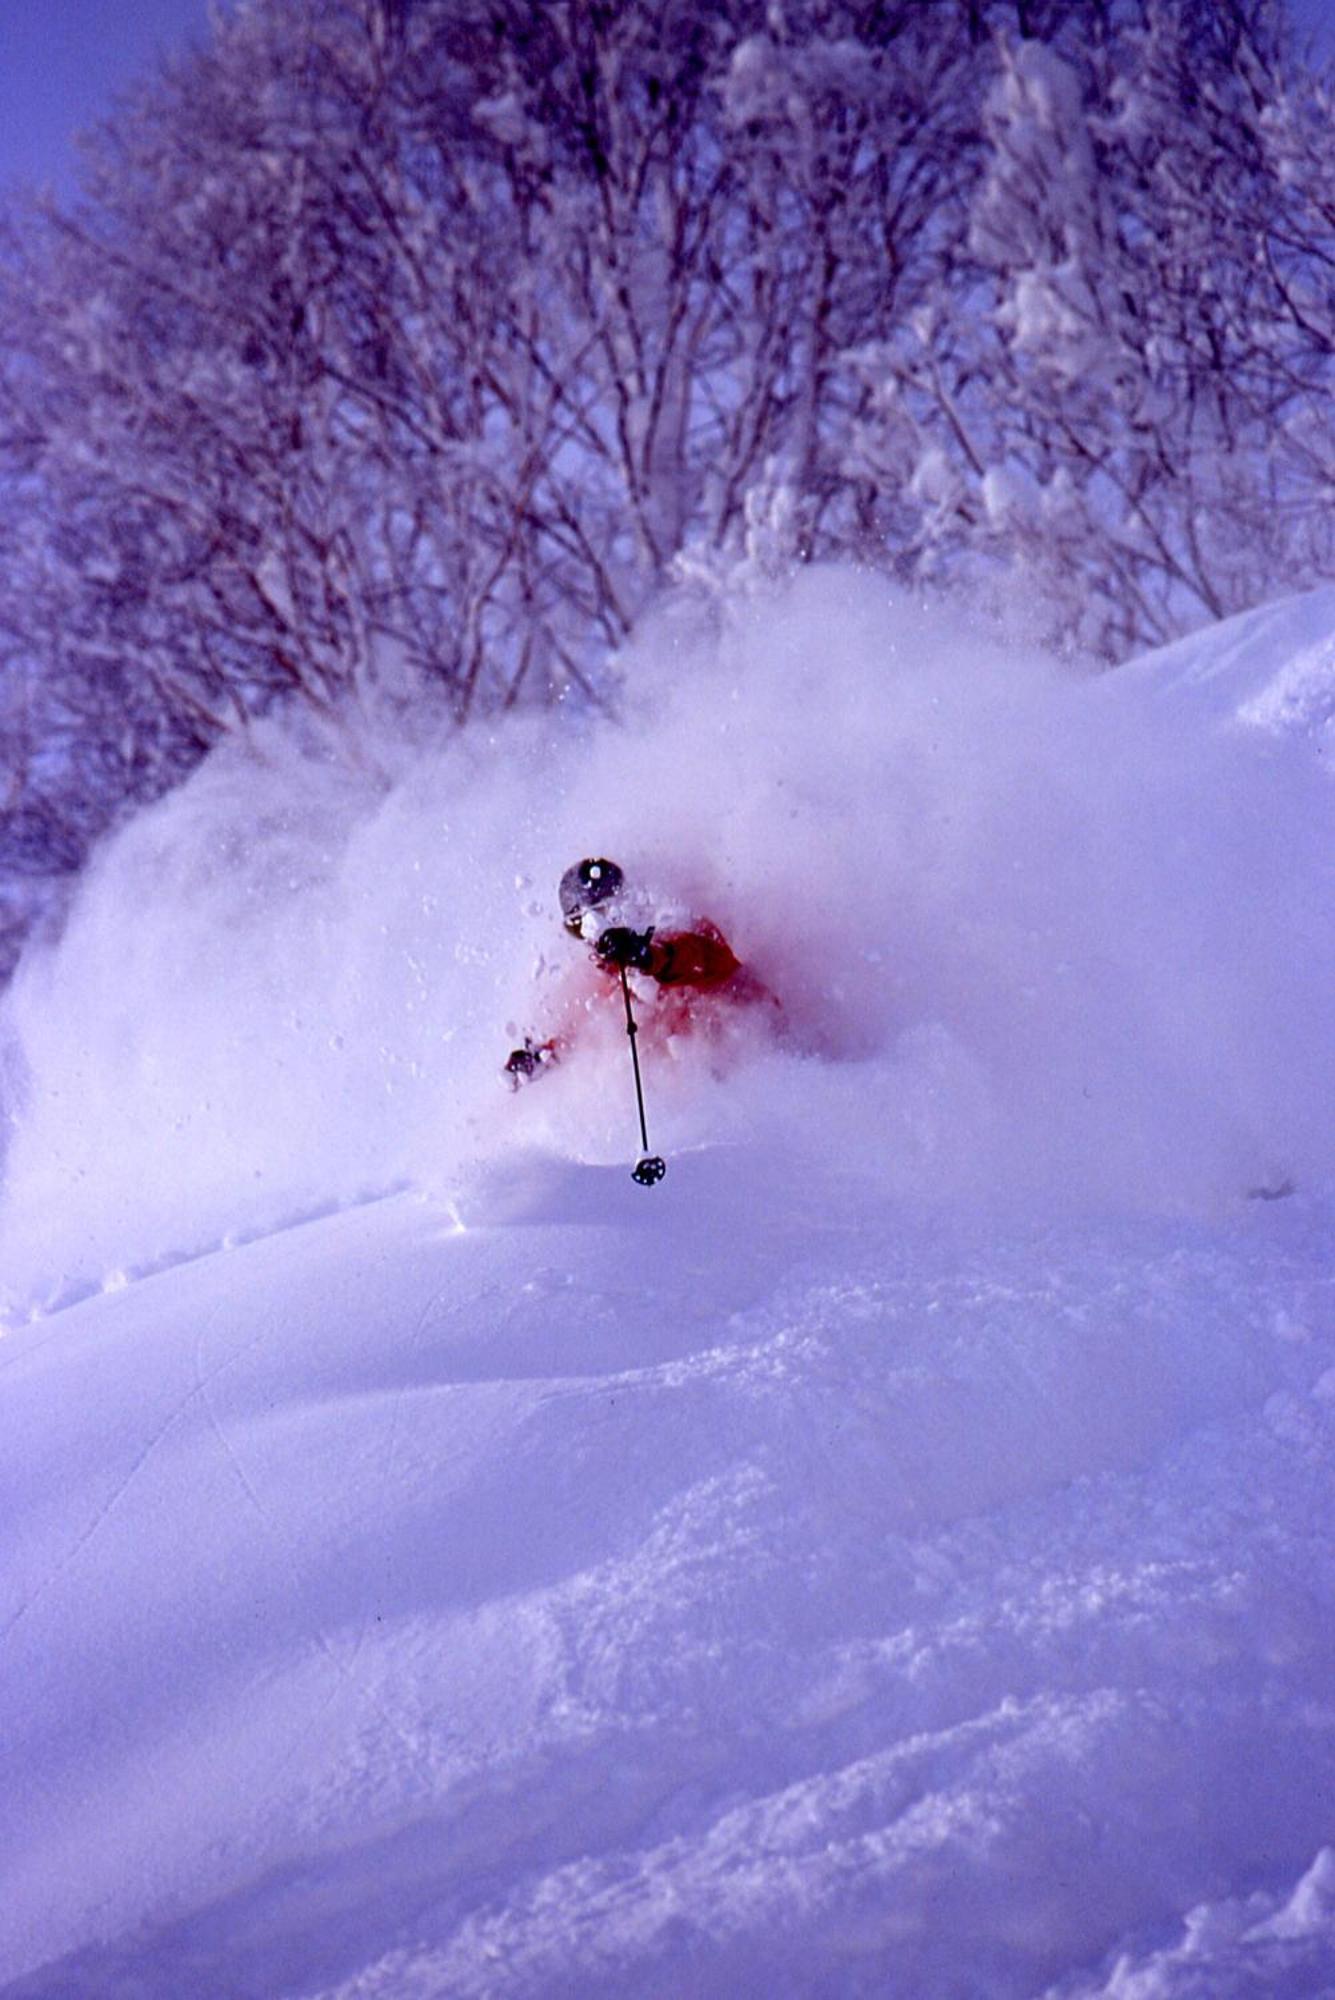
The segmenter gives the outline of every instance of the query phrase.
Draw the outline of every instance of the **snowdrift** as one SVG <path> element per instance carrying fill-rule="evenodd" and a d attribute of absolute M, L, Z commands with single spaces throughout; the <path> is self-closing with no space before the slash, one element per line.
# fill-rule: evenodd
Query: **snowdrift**
<path fill-rule="evenodd" d="M 1332 1312 L 1328 708 L 1335 593 L 1264 611 L 1107 679 L 1081 678 L 884 597 L 864 578 L 818 575 L 710 621 L 679 606 L 644 641 L 631 724 L 552 746 L 379 742 L 373 771 L 323 742 L 271 733 L 259 762 L 226 756 L 107 848 L 59 945 L 29 960 L 5 1005 L 0 1520 L 0 1992 L 6 2000 L 422 2000 L 461 1996 L 1049 1996 L 1049 2000 L 1311 1995 L 1335 1987 L 1335 1559 L 1335 1316 Z M 567 949 L 553 922 L 559 865 L 592 848 L 707 906 L 789 1003 L 793 1042 L 742 1047 L 722 1084 L 686 1048 L 645 1076 L 664 1185 L 633 1187 L 634 1111 L 623 1041 L 512 1099 L 495 1077 L 511 1031 L 538 1018 Z"/>
<path fill-rule="evenodd" d="M 942 1995 L 1313 1993 L 1335 1976 L 1329 1864 L 1335 1568 L 1329 1549 L 1335 1369 L 1323 1216 L 1296 1202 L 1248 1205 L 1224 1227 L 1148 1221 L 997 1229 L 888 1204 L 875 1178 L 712 1148 L 680 1157 L 651 1197 L 618 1170 L 522 1157 L 461 1192 L 451 1209 L 407 1195 L 210 1257 L 68 1310 L 0 1346 L 7 1462 L 0 1943 L 5 1998 L 503 1995 Z"/>
<path fill-rule="evenodd" d="M 1208 1952 L 1214 1970 L 1247 1960 L 1246 1937 L 1311 1875 L 1311 1919 L 1272 1937 L 1262 1962 L 1335 1975 L 1335 1938 L 1320 1893 L 1335 1765 L 1329 1694 L 1335 1576 L 1327 1543 L 1335 1421 L 1335 1335 L 1311 1211 L 1257 1203 L 1223 1229 L 1155 1223 L 986 1230 L 889 1207 L 872 1179 L 710 1148 L 678 1159 L 654 1203 L 619 1170 L 520 1159 L 441 1206 L 409 1195 L 195 1263 L 27 1328 L 0 1351 L 6 1429 L 33 1444 L 6 1472 L 4 1883 L 0 1954 L 17 1996 L 373 1994 L 1036 1994 L 1132 1934 L 1166 1949 L 1196 1906 L 1260 1896 Z"/>

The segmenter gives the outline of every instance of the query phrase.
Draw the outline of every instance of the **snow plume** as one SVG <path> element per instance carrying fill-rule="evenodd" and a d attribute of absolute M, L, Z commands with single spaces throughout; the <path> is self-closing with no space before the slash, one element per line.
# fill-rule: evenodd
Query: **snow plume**
<path fill-rule="evenodd" d="M 614 855 L 653 900 L 711 914 L 786 1004 L 787 1040 L 751 1038 L 722 1082 L 686 1047 L 646 1070 L 651 1140 L 662 1151 L 723 1138 L 762 1146 L 874 1163 L 892 1196 L 1140 1207 L 1200 1206 L 1332 1171 L 1328 1011 L 1335 980 L 1329 873 L 1335 796 L 1313 740 L 1262 725 L 1264 685 L 1288 667 L 1293 635 L 1272 615 L 1253 647 L 1237 705 L 1192 696 L 1184 649 L 1111 678 L 1080 677 L 945 614 L 891 601 L 881 583 L 848 571 L 814 571 L 767 596 L 738 596 L 707 617 L 687 602 L 668 608 L 630 650 L 622 721 L 583 726 L 552 718 L 407 747 L 384 737 L 359 766 L 295 726 L 269 726 L 251 752 L 221 749 L 187 785 L 118 834 L 94 864 L 60 943 L 29 954 L 4 1004 L 0 1086 L 9 1126 L 0 1267 L 16 1307 L 407 1182 L 447 1183 L 479 1156 L 536 1144 L 604 1161 L 633 1156 L 636 1137 L 628 1057 L 614 1006 L 587 1056 L 512 1099 L 497 1074 L 513 1037 L 543 1027 L 576 947 L 560 932 L 555 891 L 562 868 L 584 853 Z M 1302 600 L 1307 639 L 1314 616 L 1335 631 L 1335 602 Z"/>

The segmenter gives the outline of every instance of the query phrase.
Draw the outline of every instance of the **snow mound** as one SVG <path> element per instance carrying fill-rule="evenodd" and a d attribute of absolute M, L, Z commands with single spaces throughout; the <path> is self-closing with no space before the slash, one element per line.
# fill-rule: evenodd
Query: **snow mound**
<path fill-rule="evenodd" d="M 1188 1913 L 1180 1943 L 1141 1955 L 1120 1954 L 1108 1977 L 1053 1987 L 1045 2000 L 1314 2000 L 1335 1991 L 1335 1849 L 1324 1847 L 1287 1898 L 1260 1891 L 1243 1898 L 1203 1904 Z"/>
<path fill-rule="evenodd" d="M 540 1155 L 466 1180 L 442 1205 L 404 1196 L 186 1265 L 26 1328 L 0 1346 L 5 1435 L 41 1442 L 3 1464 L 6 1553 L 0 1609 L 0 1978 L 6 2000 L 128 1993 L 138 2000 L 566 1996 L 1034 1995 L 1064 1979 L 1081 1995 L 1246 1991 L 1256 1969 L 1326 1967 L 1334 1948 L 1324 1844 L 1335 1765 L 1329 1693 L 1335 1578 L 1325 1527 L 1335 1495 L 1335 1325 L 1325 1251 L 1331 1215 L 1302 1201 L 1244 1206 L 1223 1226 L 1154 1220 L 1004 1226 L 888 1202 L 875 1172 L 708 1148 L 680 1157 L 652 1194 Z"/>
<path fill-rule="evenodd" d="M 1280 737 L 1293 736 L 1308 743 L 1329 773 L 1335 769 L 1335 588 L 1327 586 L 1303 595 L 1262 606 L 1148 654 L 1125 670 L 1127 690 L 1155 688 L 1202 717 L 1211 715 L 1221 724 L 1236 723 Z"/>

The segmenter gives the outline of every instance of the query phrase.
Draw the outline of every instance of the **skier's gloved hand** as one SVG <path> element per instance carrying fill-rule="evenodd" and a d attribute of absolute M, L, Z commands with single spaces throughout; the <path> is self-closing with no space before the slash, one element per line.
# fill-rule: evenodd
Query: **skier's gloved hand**
<path fill-rule="evenodd" d="M 545 1067 L 555 1060 L 555 1048 L 550 1042 L 538 1045 L 527 1037 L 524 1046 L 512 1050 L 503 1068 L 512 1089 L 542 1073 Z"/>
<path fill-rule="evenodd" d="M 651 943 L 653 935 L 652 929 L 639 933 L 627 927 L 611 927 L 599 937 L 595 946 L 595 953 L 602 962 L 621 968 L 647 969 L 650 962 Z"/>

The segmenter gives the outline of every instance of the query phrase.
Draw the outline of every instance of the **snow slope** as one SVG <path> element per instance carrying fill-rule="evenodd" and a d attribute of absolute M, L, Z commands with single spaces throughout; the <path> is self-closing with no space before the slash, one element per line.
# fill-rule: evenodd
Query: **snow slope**
<path fill-rule="evenodd" d="M 269 773 L 217 768 L 105 855 L 60 950 L 27 966 L 6 1010 L 11 1141 L 0 1230 L 10 1329 L 0 1344 L 0 1992 L 6 2000 L 454 2000 L 454 1996 L 1035 1996 L 1151 2000 L 1335 1994 L 1335 1347 L 1328 875 L 1334 802 L 1319 734 L 1255 703 L 1335 614 L 1317 598 L 1089 683 L 818 577 L 777 606 L 746 606 L 723 642 L 669 631 L 653 644 L 730 694 L 703 710 L 651 704 L 622 753 L 624 798 L 598 741 L 540 798 L 432 757 L 368 787 L 325 753 L 271 746 Z M 685 1052 L 650 1073 L 651 1135 L 672 1160 L 661 1188 L 631 1185 L 624 1041 L 518 1100 L 495 1094 L 495 1010 L 542 1002 L 545 845 L 570 846 L 591 779 L 604 818 L 587 844 L 625 852 L 649 774 L 693 767 L 664 805 L 645 867 L 678 849 L 792 1000 L 796 1046 L 744 1049 L 723 1085 Z M 795 697 L 819 640 L 829 688 L 818 714 Z M 469 832 L 443 859 L 429 840 L 444 812 Z M 688 832 L 708 793 L 717 806 L 710 854 Z M 744 896 L 768 857 L 783 894 Z M 1210 660 L 1244 660 L 1226 699 Z M 746 692 L 763 659 L 769 706 Z"/>
<path fill-rule="evenodd" d="M 1039 1228 L 906 1213 L 867 1178 L 715 1148 L 684 1156 L 650 1196 L 619 1171 L 528 1159 L 448 1212 L 411 1196 L 322 1221 L 80 1305 L 6 1342 L 0 1384 L 8 1433 L 33 1444 L 6 1476 L 5 1728 L 3 1961 L 21 1995 L 1031 1994 L 1095 1966 L 1122 1939 L 1159 1956 L 1140 1989 L 1077 1976 L 1065 1991 L 1312 1993 L 1335 1976 L 1324 1845 L 1335 1833 L 1335 1562 L 1330 1549 L 1335 1352 L 1323 1211 L 1290 1202 L 1250 1205 L 1208 1227 L 1145 1221 Z M 1251 1895 L 1244 1922 L 1211 1916 L 1184 1979 L 1162 1966 L 1188 1913 Z"/>
<path fill-rule="evenodd" d="M 1329 773 L 1335 736 L 1335 591 L 1328 586 L 1300 596 L 1268 604 L 1133 661 L 1124 677 L 1124 693 L 1134 701 L 1147 694 L 1155 703 L 1175 702 L 1200 723 L 1209 717 L 1218 724 L 1306 739 Z"/>

